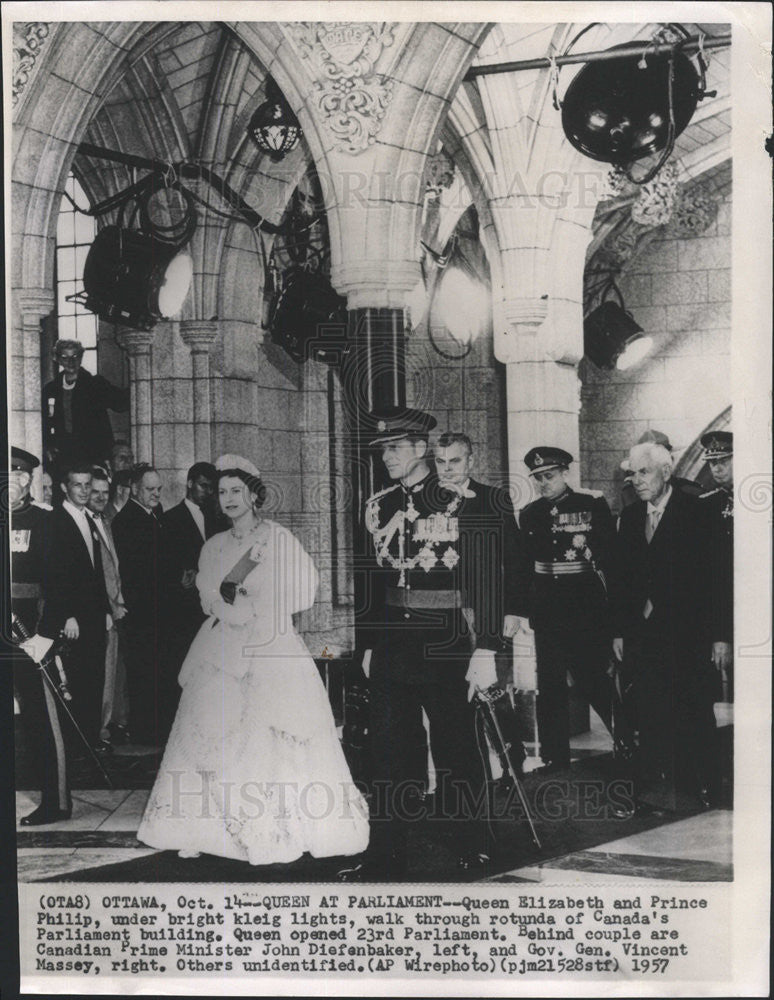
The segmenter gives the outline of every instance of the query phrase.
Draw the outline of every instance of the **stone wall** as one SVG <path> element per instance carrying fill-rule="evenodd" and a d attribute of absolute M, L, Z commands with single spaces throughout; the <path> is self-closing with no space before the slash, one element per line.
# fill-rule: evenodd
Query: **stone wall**
<path fill-rule="evenodd" d="M 491 332 L 474 343 L 471 352 L 462 360 L 449 360 L 437 353 L 426 335 L 412 333 L 407 344 L 407 404 L 429 411 L 437 418 L 438 425 L 431 437 L 431 445 L 444 430 L 467 433 L 473 443 L 475 464 L 473 476 L 489 484 L 506 484 L 508 480 L 505 398 L 505 368 L 494 358 Z M 453 355 L 460 348 L 447 339 L 440 341 L 443 350 Z"/>
<path fill-rule="evenodd" d="M 652 354 L 630 371 L 601 371 L 585 358 L 581 363 L 582 401 L 580 424 L 582 485 L 604 491 L 613 508 L 620 507 L 621 463 L 631 445 L 650 427 L 668 434 L 678 462 L 681 454 L 730 403 L 731 263 L 731 195 L 722 200 L 717 218 L 703 234 L 689 239 L 664 237 L 653 242 L 632 262 L 618 282 L 626 305 L 644 331 L 655 338 Z"/>

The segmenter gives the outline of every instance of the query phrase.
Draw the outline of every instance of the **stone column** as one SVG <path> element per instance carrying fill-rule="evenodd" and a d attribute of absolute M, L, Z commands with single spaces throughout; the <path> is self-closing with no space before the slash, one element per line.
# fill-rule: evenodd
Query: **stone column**
<path fill-rule="evenodd" d="M 506 392 L 509 468 L 517 506 L 527 503 L 535 494 L 522 457 L 535 445 L 554 445 L 567 449 L 576 460 L 571 469 L 571 477 L 577 484 L 579 476 L 579 435 L 580 383 L 576 366 L 582 355 L 582 305 L 565 300 L 550 305 L 546 299 L 512 298 L 503 304 L 503 317 L 508 325 L 495 339 L 496 356 L 506 364 Z M 535 699 L 537 693 L 537 672 L 533 635 L 518 633 L 514 643 L 514 678 L 522 706 L 522 713 L 532 729 L 531 737 L 537 742 Z M 529 759 L 533 766 L 539 762 L 539 757 Z"/>
<path fill-rule="evenodd" d="M 354 262 L 336 271 L 337 290 L 348 297 L 347 355 L 341 367 L 342 389 L 348 424 L 347 443 L 352 477 L 353 497 L 352 503 L 354 594 L 356 614 L 367 599 L 368 586 L 366 568 L 370 563 L 370 543 L 364 523 L 365 500 L 379 487 L 381 470 L 376 469 L 373 452 L 366 445 L 373 422 L 368 420 L 368 414 L 390 405 L 406 405 L 405 343 L 408 317 L 405 303 L 409 291 L 419 278 L 418 265 L 405 265 L 399 275 L 382 273 L 373 265 Z"/>
<path fill-rule="evenodd" d="M 218 325 L 216 321 L 185 320 L 180 322 L 180 334 L 183 341 L 190 349 L 192 358 L 192 380 L 194 431 L 194 461 L 210 461 L 212 445 L 212 416 L 210 370 L 210 350 L 218 331 Z"/>
<path fill-rule="evenodd" d="M 117 343 L 129 354 L 131 414 L 131 435 L 134 454 L 138 462 L 153 462 L 152 403 L 151 348 L 153 337 L 152 331 L 121 329 L 116 336 Z"/>
<path fill-rule="evenodd" d="M 20 322 L 11 332 L 11 408 L 9 432 L 11 443 L 24 448 L 42 459 L 43 455 L 43 443 L 41 401 L 43 388 L 43 374 L 41 368 L 41 323 L 53 310 L 55 302 L 53 293 L 47 289 L 28 289 L 16 293 Z M 40 470 L 36 470 L 36 478 L 40 476 Z"/>

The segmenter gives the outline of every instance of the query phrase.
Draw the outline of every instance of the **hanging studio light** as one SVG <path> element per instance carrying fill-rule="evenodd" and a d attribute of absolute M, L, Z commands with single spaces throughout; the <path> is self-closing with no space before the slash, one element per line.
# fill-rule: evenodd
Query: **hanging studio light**
<path fill-rule="evenodd" d="M 621 304 L 609 300 L 603 302 L 584 319 L 584 344 L 585 354 L 598 368 L 610 370 L 626 370 L 644 358 L 652 348 L 653 342 L 652 337 L 644 335 L 642 329 Z"/>
<path fill-rule="evenodd" d="M 704 92 L 698 72 L 690 58 L 675 48 L 670 52 L 648 53 L 640 60 L 636 55 L 603 61 L 587 63 L 573 79 L 562 102 L 562 125 L 568 140 L 584 155 L 624 169 L 636 161 L 664 150 L 688 125 Z M 642 50 L 642 41 L 619 46 L 610 51 Z"/>
<path fill-rule="evenodd" d="M 102 319 L 137 329 L 150 330 L 158 320 L 174 317 L 180 311 L 190 286 L 193 270 L 191 257 L 176 245 L 165 244 L 147 233 L 109 225 L 98 232 L 85 261 L 83 279 L 85 296 L 84 305 Z"/>
<path fill-rule="evenodd" d="M 297 119 L 291 110 L 281 92 L 272 79 L 268 77 L 266 89 L 268 100 L 259 106 L 252 116 L 248 126 L 248 132 L 257 147 L 275 162 L 281 161 L 285 155 L 297 146 L 301 135 L 301 128 Z"/>
<path fill-rule="evenodd" d="M 347 319 L 346 298 L 337 294 L 325 275 L 297 268 L 283 274 L 281 288 L 274 297 L 268 325 L 272 341 L 283 348 L 294 361 L 303 362 L 312 359 L 332 364 L 339 364 L 347 347 Z"/>

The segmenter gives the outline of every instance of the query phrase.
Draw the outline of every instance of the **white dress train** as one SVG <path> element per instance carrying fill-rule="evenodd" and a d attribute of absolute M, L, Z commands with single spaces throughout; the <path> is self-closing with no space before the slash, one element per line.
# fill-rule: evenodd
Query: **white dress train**
<path fill-rule="evenodd" d="M 312 605 L 319 580 L 313 562 L 292 533 L 268 519 L 248 538 L 239 542 L 229 530 L 212 537 L 203 546 L 196 583 L 207 618 L 194 640 L 178 677 L 183 691 L 166 750 L 136 837 L 152 847 L 206 853 L 260 865 L 293 861 L 306 852 L 315 857 L 357 854 L 368 844 L 368 809 L 353 783 L 336 732 L 325 688 L 310 654 L 293 627 L 291 615 Z M 233 605 L 222 600 L 219 584 L 247 551 L 258 563 L 244 579 Z"/>

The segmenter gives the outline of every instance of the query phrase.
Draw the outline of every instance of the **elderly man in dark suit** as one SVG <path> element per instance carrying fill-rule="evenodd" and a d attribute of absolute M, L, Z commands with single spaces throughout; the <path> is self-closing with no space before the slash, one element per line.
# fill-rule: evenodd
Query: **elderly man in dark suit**
<path fill-rule="evenodd" d="M 175 679 L 189 648 L 204 618 L 195 581 L 202 544 L 215 532 L 215 517 L 213 501 L 217 474 L 213 464 L 206 462 L 197 462 L 188 470 L 185 498 L 177 505 L 164 512 L 162 519 L 166 532 L 167 570 L 169 590 L 165 598 L 166 659 L 168 690 L 167 705 L 173 713 L 180 693 Z"/>
<path fill-rule="evenodd" d="M 710 605 L 707 558 L 710 544 L 699 499 L 685 493 L 671 484 L 672 462 L 669 452 L 661 445 L 648 443 L 632 447 L 629 456 L 632 483 L 639 500 L 622 511 L 617 539 L 617 584 L 613 596 L 615 625 L 614 654 L 631 668 L 639 733 L 639 761 L 643 792 L 655 792 L 658 804 L 674 807 L 679 790 L 695 796 L 704 808 L 710 804 L 716 778 L 714 757 L 715 725 L 713 709 L 714 667 L 706 654 Z"/>
<path fill-rule="evenodd" d="M 166 584 L 164 534 L 160 502 L 161 480 L 156 469 L 146 463 L 133 468 L 131 475 L 131 498 L 115 516 L 111 524 L 119 562 L 123 595 L 127 610 L 126 625 L 127 672 L 130 706 L 130 728 L 133 740 L 142 743 L 157 744 L 166 736 L 166 713 L 162 702 L 165 688 L 164 666 L 162 655 L 162 605 Z"/>
<path fill-rule="evenodd" d="M 129 408 L 129 390 L 114 386 L 100 375 L 93 375 L 81 366 L 84 347 L 77 340 L 57 340 L 55 347 L 56 362 L 62 369 L 53 380 L 46 384 L 43 395 L 43 428 L 45 449 L 52 459 L 60 476 L 64 468 L 75 462 L 102 465 L 110 458 L 113 441 L 113 432 L 107 410 L 122 412 Z"/>
<path fill-rule="evenodd" d="M 73 699 L 72 709 L 86 738 L 95 746 L 99 740 L 104 673 L 106 631 L 113 626 L 103 572 L 100 543 L 96 527 L 85 511 L 91 493 L 92 477 L 90 466 L 76 464 L 67 470 L 61 488 L 65 496 L 62 505 L 51 512 L 43 578 L 44 608 L 38 631 L 40 635 L 53 640 L 63 634 L 72 644 L 65 666 Z"/>

